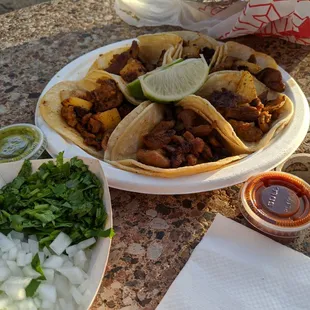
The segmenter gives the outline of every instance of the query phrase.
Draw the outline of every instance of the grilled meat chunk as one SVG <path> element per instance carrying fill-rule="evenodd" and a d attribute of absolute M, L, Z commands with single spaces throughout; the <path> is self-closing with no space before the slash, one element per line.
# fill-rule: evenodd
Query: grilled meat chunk
<path fill-rule="evenodd" d="M 215 50 L 207 47 L 203 47 L 205 48 L 202 48 L 201 52 L 208 64 L 210 64 L 212 58 L 215 52 Z"/>
<path fill-rule="evenodd" d="M 75 127 L 77 124 L 78 123 L 75 111 L 74 106 L 62 106 L 61 111 L 61 115 L 65 120 L 70 127 Z"/>
<path fill-rule="evenodd" d="M 188 109 L 184 109 L 179 113 L 178 114 L 177 118 L 183 122 L 185 128 L 188 129 L 194 126 L 194 122 L 197 116 L 197 114 L 192 110 Z"/>
<path fill-rule="evenodd" d="M 258 123 L 259 127 L 262 131 L 264 133 L 268 132 L 270 128 L 270 124 L 272 116 L 268 111 L 263 111 L 260 115 L 258 119 Z"/>
<path fill-rule="evenodd" d="M 132 104 L 128 103 L 123 103 L 117 108 L 121 118 L 122 119 L 130 113 L 134 108 L 134 106 Z"/>
<path fill-rule="evenodd" d="M 281 95 L 276 98 L 276 99 L 269 101 L 265 104 L 264 111 L 267 111 L 271 113 L 277 110 L 278 110 L 284 106 L 285 102 L 285 96 L 283 95 Z"/>
<path fill-rule="evenodd" d="M 194 136 L 199 137 L 205 137 L 209 135 L 212 131 L 213 130 L 213 126 L 209 124 L 205 124 L 207 125 L 201 125 L 190 128 L 190 131 Z"/>
<path fill-rule="evenodd" d="M 77 131 L 85 138 L 96 139 L 96 136 L 93 134 L 88 132 L 83 126 L 78 123 L 76 126 Z"/>
<path fill-rule="evenodd" d="M 282 76 L 280 71 L 272 68 L 265 68 L 256 74 L 256 78 L 272 90 L 279 92 L 283 92 L 285 89 L 285 85 L 282 80 Z"/>
<path fill-rule="evenodd" d="M 130 58 L 127 63 L 124 67 L 120 72 L 121 77 L 127 82 L 129 83 L 133 81 L 139 77 L 139 76 L 143 75 L 147 72 L 145 68 L 142 63 L 138 60 L 136 59 Z"/>
<path fill-rule="evenodd" d="M 248 62 L 256 64 L 257 63 L 256 58 L 254 54 L 250 55 L 250 56 L 248 60 Z"/>
<path fill-rule="evenodd" d="M 164 154 L 162 150 L 153 150 L 139 149 L 137 152 L 137 157 L 138 161 L 139 161 L 147 165 L 148 165 L 161 168 L 170 168 L 170 160 Z"/>
<path fill-rule="evenodd" d="M 207 98 L 210 102 L 216 109 L 221 108 L 228 108 L 237 107 L 238 104 L 246 103 L 247 101 L 246 99 L 239 95 L 235 93 L 224 88 L 223 87 L 221 91 L 215 91 Z"/>
<path fill-rule="evenodd" d="M 264 105 L 261 100 L 261 99 L 257 97 L 258 98 L 253 99 L 250 103 L 250 106 L 254 107 L 258 110 L 259 114 L 264 108 Z"/>
<path fill-rule="evenodd" d="M 238 120 L 246 121 L 253 122 L 251 121 L 256 121 L 260 113 L 256 107 L 248 106 L 238 106 L 240 107 L 236 107 L 226 108 L 224 112 L 224 116 L 226 119 L 230 119 L 230 118 Z"/>
<path fill-rule="evenodd" d="M 153 134 L 160 132 L 165 131 L 172 129 L 175 125 L 175 121 L 173 120 L 169 121 L 162 121 L 157 125 L 155 126 L 151 132 Z"/>
<path fill-rule="evenodd" d="M 180 152 L 175 152 L 177 153 L 172 154 L 171 161 L 171 167 L 173 168 L 177 168 L 181 166 L 185 161 L 185 157 L 184 153 Z"/>
<path fill-rule="evenodd" d="M 105 131 L 103 137 L 102 141 L 101 142 L 101 146 L 104 151 L 108 150 L 107 149 L 108 141 L 113 131 L 113 129 L 109 129 Z"/>
<path fill-rule="evenodd" d="M 199 154 L 202 153 L 202 152 L 204 148 L 205 144 L 204 140 L 203 140 L 200 138 L 195 138 L 195 139 L 191 141 L 191 149 L 193 154 L 197 157 L 199 157 Z"/>
<path fill-rule="evenodd" d="M 203 159 L 207 160 L 211 160 L 213 158 L 213 154 L 211 148 L 205 143 L 203 150 L 201 154 L 203 158 Z"/>
<path fill-rule="evenodd" d="M 210 135 L 209 137 L 208 135 L 208 142 L 213 146 L 217 148 L 223 147 L 222 146 L 221 144 L 214 135 Z"/>
<path fill-rule="evenodd" d="M 144 143 L 149 149 L 154 150 L 159 149 L 168 144 L 169 144 L 172 138 L 175 134 L 175 130 L 169 130 L 165 131 L 162 131 L 148 134 L 143 137 L 143 141 Z"/>
<path fill-rule="evenodd" d="M 82 126 L 86 126 L 92 115 L 92 113 L 87 113 L 89 114 L 84 115 L 81 120 L 81 122 Z"/>
<path fill-rule="evenodd" d="M 158 60 L 156 64 L 156 67 L 161 67 L 163 64 L 164 56 L 166 52 L 166 50 L 162 50 L 162 51 Z"/>
<path fill-rule="evenodd" d="M 88 115 L 89 111 L 81 107 L 74 107 L 74 110 L 78 118 L 83 118 L 87 113 Z"/>
<path fill-rule="evenodd" d="M 100 141 L 99 143 L 96 139 L 90 138 L 85 138 L 84 141 L 85 144 L 88 145 L 92 146 L 98 151 L 102 150 L 102 145 L 101 147 Z"/>
<path fill-rule="evenodd" d="M 263 131 L 255 126 L 255 123 L 250 123 L 231 119 L 229 122 L 232 126 L 236 133 L 239 138 L 247 142 L 255 142 L 259 141 L 262 137 L 263 135 Z"/>
<path fill-rule="evenodd" d="M 127 63 L 130 58 L 136 59 L 138 57 L 139 51 L 139 45 L 138 47 L 137 41 L 133 41 L 131 47 L 126 51 L 120 54 L 114 55 L 108 67 L 104 69 L 106 71 L 110 73 L 117 74 L 119 75 L 121 70 L 125 67 Z"/>
<path fill-rule="evenodd" d="M 102 126 L 101 122 L 93 118 L 90 118 L 88 122 L 87 127 L 88 131 L 90 131 L 92 133 L 96 134 L 101 130 Z"/>
<path fill-rule="evenodd" d="M 121 91 L 119 89 L 115 81 L 111 79 L 100 79 L 96 82 L 101 85 L 91 92 L 91 93 L 94 103 L 94 108 L 95 112 L 103 112 L 111 109 L 120 106 L 123 100 L 123 95 Z"/>
<path fill-rule="evenodd" d="M 193 166 L 197 164 L 198 160 L 198 158 L 192 154 L 188 154 L 186 157 L 187 165 L 189 166 Z"/>

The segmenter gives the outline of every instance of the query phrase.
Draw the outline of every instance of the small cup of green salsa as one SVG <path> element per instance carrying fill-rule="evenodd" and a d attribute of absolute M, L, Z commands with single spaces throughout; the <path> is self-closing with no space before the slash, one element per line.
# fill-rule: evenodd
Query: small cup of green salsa
<path fill-rule="evenodd" d="M 24 123 L 25 124 L 16 124 L 5 127 L 0 129 L 0 163 L 10 162 L 15 161 L 27 159 L 36 159 L 40 157 L 44 150 L 47 145 L 45 137 L 41 130 L 37 127 L 33 125 Z"/>

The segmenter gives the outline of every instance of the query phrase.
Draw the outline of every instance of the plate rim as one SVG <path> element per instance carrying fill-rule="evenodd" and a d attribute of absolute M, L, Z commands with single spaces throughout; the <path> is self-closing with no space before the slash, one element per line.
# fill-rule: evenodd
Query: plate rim
<path fill-rule="evenodd" d="M 105 162 L 100 161 L 101 165 L 105 172 L 110 187 L 122 190 L 140 193 L 165 195 L 184 194 L 197 193 L 219 189 L 242 183 L 252 175 L 273 169 L 292 155 L 303 141 L 308 131 L 308 125 L 310 120 L 308 102 L 305 95 L 295 80 L 284 70 L 279 66 L 281 72 L 286 84 L 286 91 L 290 91 L 293 95 L 299 97 L 300 101 L 298 105 L 304 110 L 303 118 L 299 128 L 299 135 L 288 141 L 291 144 L 288 150 L 278 160 L 262 164 L 259 168 L 253 169 L 247 169 L 240 175 L 234 176 L 230 174 L 228 179 L 224 178 L 224 183 L 219 184 L 219 180 L 215 179 L 208 180 L 210 176 L 233 167 L 238 167 L 239 164 L 250 160 L 253 155 L 260 157 L 260 154 L 271 148 L 276 140 L 279 140 L 292 125 L 293 120 L 296 115 L 296 102 L 291 98 L 294 105 L 294 114 L 289 124 L 285 127 L 281 133 L 271 140 L 272 143 L 267 145 L 264 149 L 253 153 L 242 160 L 217 170 L 184 177 L 172 178 L 163 178 L 146 176 L 125 171 L 117 168 Z M 42 122 L 51 130 L 52 130 L 44 121 L 41 116 L 39 110 L 39 103 L 44 95 L 52 86 L 61 81 L 68 80 L 61 77 L 71 70 L 75 70 L 82 62 L 89 61 L 87 64 L 88 69 L 92 64 L 91 58 L 95 60 L 100 53 L 104 53 L 119 47 L 130 44 L 135 38 L 131 38 L 113 43 L 100 47 L 80 56 L 66 65 L 54 75 L 46 85 L 37 101 L 35 113 L 35 124 L 46 134 L 39 124 Z M 48 144 L 46 151 L 54 158 L 60 150 L 56 154 L 52 149 L 52 147 Z M 84 156 L 94 158 L 76 146 L 71 147 L 79 149 L 80 154 L 76 154 L 76 156 Z M 60 138 L 64 140 L 60 135 L 56 133 Z M 73 80 L 78 80 L 76 76 Z M 69 145 L 72 143 L 65 141 Z M 81 74 L 77 71 L 76 75 Z"/>

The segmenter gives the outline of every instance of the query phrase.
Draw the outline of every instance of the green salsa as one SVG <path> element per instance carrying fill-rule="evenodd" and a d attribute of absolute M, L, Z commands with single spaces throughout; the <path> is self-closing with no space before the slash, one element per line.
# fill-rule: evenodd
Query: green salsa
<path fill-rule="evenodd" d="M 30 127 L 17 125 L 0 130 L 0 163 L 8 162 L 13 161 L 22 160 L 34 151 L 40 142 L 40 136 L 38 132 Z"/>

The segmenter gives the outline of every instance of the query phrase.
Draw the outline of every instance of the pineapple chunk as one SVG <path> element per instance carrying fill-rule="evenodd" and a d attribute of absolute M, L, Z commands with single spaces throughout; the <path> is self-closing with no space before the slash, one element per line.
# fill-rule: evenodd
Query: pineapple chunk
<path fill-rule="evenodd" d="M 253 77 L 252 76 L 248 71 L 243 71 L 242 74 L 242 76 L 238 84 L 236 92 L 238 94 L 245 98 L 249 102 L 250 102 L 257 97 L 257 94 Z"/>
<path fill-rule="evenodd" d="M 121 119 L 120 115 L 117 109 L 115 108 L 112 109 L 104 112 L 97 113 L 95 116 L 96 119 L 102 123 L 104 130 L 113 129 L 120 123 Z"/>
<path fill-rule="evenodd" d="M 90 110 L 92 106 L 92 103 L 86 100 L 76 97 L 70 97 L 62 102 L 63 105 L 66 106 L 72 106 L 79 107 L 83 108 L 87 110 Z"/>

